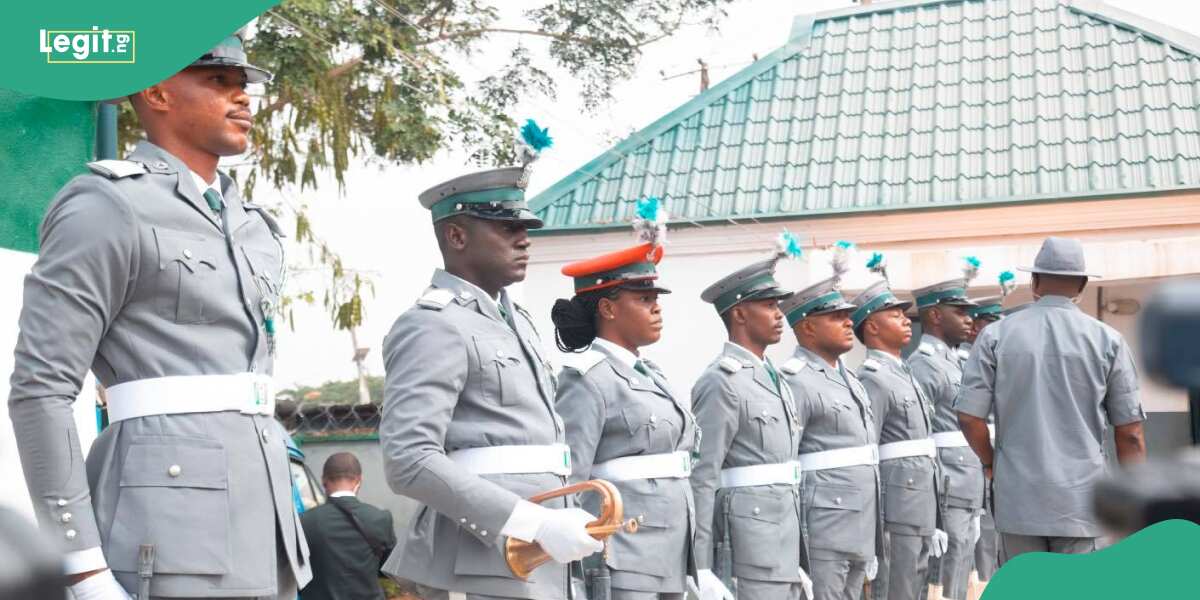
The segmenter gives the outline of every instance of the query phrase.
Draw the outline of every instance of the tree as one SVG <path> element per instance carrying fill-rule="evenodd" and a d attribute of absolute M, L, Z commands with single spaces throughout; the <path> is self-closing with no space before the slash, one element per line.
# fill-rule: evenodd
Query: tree
<path fill-rule="evenodd" d="M 248 50 L 252 62 L 276 73 L 259 102 L 248 164 L 237 172 L 245 197 L 252 197 L 257 185 L 317 187 L 319 174 L 331 173 L 342 190 L 345 173 L 355 159 L 368 159 L 388 164 L 418 164 L 431 158 L 442 147 L 467 149 L 474 162 L 492 165 L 509 164 L 514 159 L 512 139 L 516 124 L 509 112 L 525 99 L 555 100 L 558 87 L 552 72 L 563 69 L 582 84 L 582 104 L 591 112 L 610 100 L 612 85 L 632 75 L 644 48 L 689 24 L 715 25 L 729 0 L 563 0 L 532 6 L 515 24 L 494 5 L 479 0 L 286 0 L 260 17 Z M 329 273 L 325 304 L 337 328 L 350 329 L 362 323 L 363 290 L 371 285 L 363 273 L 348 268 L 334 250 L 315 235 L 302 206 L 271 207 L 295 213 L 295 239 L 310 246 L 310 259 Z M 473 67 L 471 58 L 501 49 L 512 54 L 503 68 L 486 74 Z M 122 138 L 127 144 L 140 136 L 131 109 L 123 107 Z M 313 302 L 313 290 L 296 292 L 297 297 Z"/>

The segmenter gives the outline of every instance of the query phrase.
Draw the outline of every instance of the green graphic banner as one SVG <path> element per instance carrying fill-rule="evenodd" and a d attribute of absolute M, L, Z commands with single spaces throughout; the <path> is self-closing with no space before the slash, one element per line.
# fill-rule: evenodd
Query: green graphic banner
<path fill-rule="evenodd" d="M 1035 553 L 1018 556 L 998 571 L 985 590 L 982 600 L 1088 599 L 1093 600 L 1110 600 L 1140 598 L 1194 598 L 1200 596 L 1199 586 L 1190 578 L 1196 563 L 1196 551 L 1200 546 L 1200 526 L 1189 521 L 1173 520 L 1155 524 L 1108 548 L 1092 554 L 1070 555 Z"/>
<path fill-rule="evenodd" d="M 174 74 L 213 47 L 217 42 L 276 4 L 280 0 L 218 0 L 201 3 L 183 2 L 61 0 L 57 2 L 19 2 L 7 7 L 5 17 L 0 23 L 0 55 L 4 58 L 5 68 L 0 71 L 0 88 L 48 98 L 68 100 L 100 100 L 124 96 L 145 88 Z"/>

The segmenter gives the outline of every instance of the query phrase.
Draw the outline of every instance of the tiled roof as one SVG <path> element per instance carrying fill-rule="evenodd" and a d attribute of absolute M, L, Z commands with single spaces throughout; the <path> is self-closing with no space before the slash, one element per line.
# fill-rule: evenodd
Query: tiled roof
<path fill-rule="evenodd" d="M 539 194 L 530 202 L 549 230 L 605 228 L 629 223 L 638 197 L 659 196 L 674 220 L 711 221 L 1064 199 L 1200 186 L 1200 39 L 1090 0 L 904 0 L 798 17 L 787 45 L 703 93 Z"/>

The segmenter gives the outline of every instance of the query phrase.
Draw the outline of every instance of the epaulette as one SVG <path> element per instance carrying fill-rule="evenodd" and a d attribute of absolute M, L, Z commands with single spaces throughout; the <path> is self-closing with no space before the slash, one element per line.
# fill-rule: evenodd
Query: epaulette
<path fill-rule="evenodd" d="M 243 202 L 243 208 L 249 211 L 253 211 L 261 217 L 268 227 L 274 237 L 279 238 L 285 238 L 287 237 L 283 230 L 274 217 L 265 208 L 255 204 L 247 202 Z"/>
<path fill-rule="evenodd" d="M 449 290 L 441 288 L 432 288 L 428 290 L 418 299 L 417 304 L 423 308 L 434 310 L 443 310 L 455 297 L 453 292 Z"/>
<path fill-rule="evenodd" d="M 862 366 L 865 369 L 869 371 L 878 371 L 881 367 L 880 363 L 874 359 L 868 358 L 863 361 Z"/>
<path fill-rule="evenodd" d="M 582 373 L 586 373 L 605 359 L 605 355 L 597 350 L 589 349 L 580 353 L 569 353 L 563 360 L 563 364 L 564 368 L 572 368 Z"/>
<path fill-rule="evenodd" d="M 964 360 L 969 359 L 970 353 L 967 351 L 960 348 L 956 350 L 957 355 L 960 359 Z"/>
<path fill-rule="evenodd" d="M 927 343 L 921 343 L 918 348 L 918 351 L 923 354 L 929 356 L 933 356 L 935 352 L 933 347 Z"/>
<path fill-rule="evenodd" d="M 735 373 L 741 370 L 744 366 L 741 361 L 733 357 L 727 356 L 721 358 L 718 362 L 719 367 L 723 370 L 729 373 Z"/>
<path fill-rule="evenodd" d="M 781 366 L 780 370 L 786 374 L 791 375 L 795 375 L 808 366 L 808 362 L 800 358 L 791 358 Z"/>
<path fill-rule="evenodd" d="M 108 159 L 109 160 L 100 160 L 87 163 L 87 167 L 94 173 L 114 180 L 135 175 L 145 174 L 147 171 L 142 163 L 133 161 Z"/>

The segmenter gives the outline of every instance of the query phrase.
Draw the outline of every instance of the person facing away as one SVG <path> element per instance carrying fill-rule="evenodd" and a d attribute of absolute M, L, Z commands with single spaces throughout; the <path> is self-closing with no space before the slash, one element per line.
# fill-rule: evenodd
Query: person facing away
<path fill-rule="evenodd" d="M 556 301 L 552 313 L 559 349 L 567 353 L 558 386 L 556 407 L 566 426 L 566 438 L 572 450 L 572 484 L 597 478 L 613 483 L 622 496 L 626 516 L 638 519 L 638 530 L 634 533 L 620 532 L 608 539 L 608 552 L 585 560 L 592 596 L 623 600 L 682 600 L 694 569 L 691 554 L 695 512 L 690 484 L 691 460 L 699 432 L 687 404 L 676 397 L 661 370 L 641 353 L 641 349 L 661 339 L 662 311 L 657 299 L 670 291 L 658 284 L 655 265 L 663 255 L 662 247 L 648 243 L 567 265 L 562 272 L 575 280 L 575 296 Z M 583 494 L 583 508 L 596 514 L 601 510 L 595 494 Z M 594 575 L 608 572 L 608 580 Z"/>
<path fill-rule="evenodd" d="M 302 514 L 301 523 L 309 543 L 313 579 L 301 592 L 301 600 L 383 600 L 385 596 L 379 580 L 379 571 L 383 561 L 396 543 L 392 513 L 361 501 L 356 497 L 363 481 L 361 464 L 355 455 L 349 452 L 339 452 L 330 456 L 323 465 L 322 483 L 327 495 L 327 502 Z"/>
<path fill-rule="evenodd" d="M 1103 440 L 1108 426 L 1114 426 L 1117 458 L 1123 465 L 1145 460 L 1144 412 L 1139 399 L 1139 384 L 1130 348 L 1119 332 L 1083 312 L 1074 304 L 1094 274 L 1087 273 L 1082 246 L 1078 240 L 1050 237 L 1045 240 L 1031 269 L 1034 303 L 983 330 L 974 343 L 955 405 L 962 431 L 982 463 L 985 476 L 993 482 L 996 530 L 1000 533 L 1001 564 L 1024 552 L 1088 553 L 1104 546 L 1101 527 L 1091 505 L 1093 485 L 1105 474 L 1108 459 Z M 996 443 L 990 442 L 986 417 L 995 413 Z"/>

